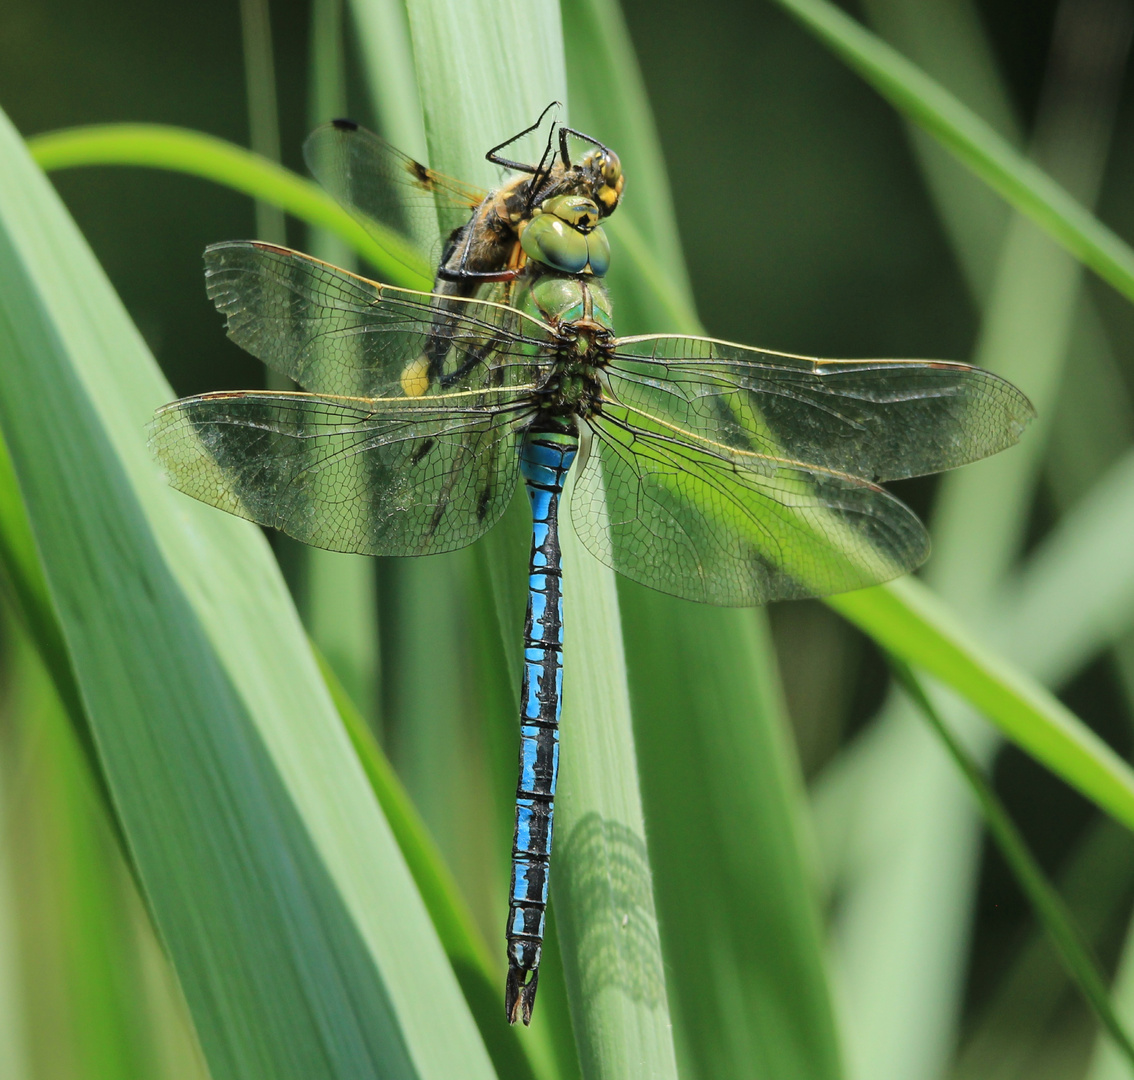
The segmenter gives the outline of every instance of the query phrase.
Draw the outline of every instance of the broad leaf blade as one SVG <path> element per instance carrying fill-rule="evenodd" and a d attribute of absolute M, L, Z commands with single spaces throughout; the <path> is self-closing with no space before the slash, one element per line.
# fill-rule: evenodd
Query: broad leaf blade
<path fill-rule="evenodd" d="M 619 590 L 640 767 L 671 1002 L 688 1068 L 705 1079 L 832 1080 L 842 1075 L 815 894 L 807 875 L 808 827 L 798 769 L 788 738 L 766 612 L 725 610 L 684 603 L 623 580 Z M 619 332 L 702 331 L 693 312 L 657 136 L 621 14 L 610 0 L 571 0 L 563 6 L 574 122 L 619 151 L 627 172 L 628 194 L 610 224 L 615 253 L 611 281 Z"/>
<path fill-rule="evenodd" d="M 99 755 L 153 915 L 173 959 L 214 1077 L 492 1077 L 491 1067 L 402 861 L 336 717 L 268 549 L 256 530 L 179 497 L 164 486 L 143 442 L 151 411 L 171 395 L 81 238 L 6 121 L 0 121 L 0 155 L 5 161 L 0 200 L 0 426 L 10 449 L 69 655 L 89 713 Z M 445 1016 L 446 1039 L 435 1037 L 433 1016 Z"/>
<path fill-rule="evenodd" d="M 563 529 L 565 612 L 563 755 L 551 889 L 563 949 L 576 1041 L 584 1077 L 673 1076 L 676 1070 L 645 849 L 614 579 L 579 549 L 567 525 Z M 423 0 L 410 5 L 410 21 L 433 167 L 474 182 L 495 179 L 482 154 L 505 135 L 528 126 L 551 99 L 564 100 L 566 85 L 558 5 L 547 0 L 537 4 L 455 3 L 450 0 Z M 509 594 L 523 574 L 524 556 L 508 542 L 507 532 L 499 527 L 488 539 L 493 572 L 509 583 L 499 589 L 507 647 L 518 660 L 520 643 Z M 635 934 L 648 945 L 642 949 L 617 947 Z M 634 890 L 633 911 L 623 904 L 628 890 Z M 632 864 L 623 860 L 628 851 L 636 855 Z M 525 77 L 515 77 L 520 63 Z"/>

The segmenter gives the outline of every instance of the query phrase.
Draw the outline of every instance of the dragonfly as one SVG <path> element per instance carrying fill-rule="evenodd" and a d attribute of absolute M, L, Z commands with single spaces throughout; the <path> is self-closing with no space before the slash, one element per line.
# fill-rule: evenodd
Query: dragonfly
<path fill-rule="evenodd" d="M 379 283 L 279 245 L 241 240 L 213 245 L 205 253 L 207 291 L 226 320 L 230 338 L 304 390 L 215 392 L 182 399 L 157 410 L 150 443 L 173 487 L 207 503 L 325 549 L 374 555 L 416 556 L 455 550 L 476 541 L 500 519 L 522 479 L 532 510 L 528 600 L 524 627 L 519 762 L 508 920 L 505 1007 L 508 1022 L 529 1024 L 537 988 L 549 884 L 563 671 L 563 594 L 558 512 L 571 473 L 570 520 L 581 542 L 598 560 L 636 582 L 687 600 L 720 605 L 752 605 L 859 589 L 911 572 L 929 556 L 925 526 L 881 483 L 957 467 L 1013 445 L 1035 413 L 1024 393 L 992 373 L 962 363 L 908 360 L 826 360 L 763 350 L 707 337 L 666 334 L 617 336 L 602 271 L 602 211 L 584 192 L 555 190 L 516 223 L 516 240 L 527 259 L 505 278 L 478 284 L 473 295 L 416 291 Z M 488 273 L 510 268 L 513 252 L 477 266 Z M 358 211 L 357 184 L 331 188 Z"/>

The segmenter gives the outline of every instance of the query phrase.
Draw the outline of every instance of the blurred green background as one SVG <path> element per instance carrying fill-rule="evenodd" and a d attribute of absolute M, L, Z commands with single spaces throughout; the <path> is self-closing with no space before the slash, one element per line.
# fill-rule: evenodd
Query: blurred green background
<path fill-rule="evenodd" d="M 981 341 L 983 304 L 999 259 L 995 229 L 978 227 L 971 261 L 959 254 L 907 129 L 892 108 L 775 5 L 739 1 L 625 0 L 622 9 L 651 101 L 698 313 L 708 333 L 725 339 L 814 355 L 973 358 Z M 240 5 L 230 0 L 168 6 L 133 0 L 9 0 L 0 9 L 0 103 L 23 135 L 94 122 L 145 121 L 180 125 L 249 144 Z M 1052 115 L 1057 159 L 1072 132 L 1089 138 L 1100 163 L 1096 213 L 1122 236 L 1134 237 L 1134 85 L 1125 56 L 1134 9 L 1122 0 L 984 0 L 918 9 L 918 0 L 873 0 L 847 8 L 933 72 L 935 62 L 960 81 L 953 89 L 1006 132 L 1024 139 Z M 64 730 L 27 722 L 38 688 L 8 680 L 0 707 L 0 773 L 8 883 L 1 882 L 26 978 L 31 1077 L 84 1077 L 97 1044 L 131 1047 L 134 1028 L 156 1023 L 148 1008 L 127 1009 L 109 987 L 84 995 L 68 982 L 68 949 L 105 949 L 112 973 L 115 944 L 59 936 L 72 890 L 111 888 L 101 902 L 123 911 L 122 934 L 136 936 L 140 915 L 111 833 L 95 818 L 86 837 L 56 815 L 85 783 Z M 57 173 L 52 178 L 178 395 L 263 384 L 260 365 L 228 341 L 202 285 L 201 253 L 207 243 L 254 234 L 254 211 L 249 199 L 196 179 L 149 169 L 94 168 Z M 1086 1075 L 1095 1031 L 1087 1013 L 1040 944 L 1030 908 L 995 848 L 985 843 L 958 945 L 959 992 L 940 1005 L 959 1022 L 943 1024 L 942 1045 L 873 1074 L 876 1080 Z M 819 833 L 816 877 L 831 883 L 827 912 L 835 928 L 843 915 L 839 868 L 829 859 L 841 779 L 852 772 L 890 690 L 887 666 L 870 641 L 816 601 L 775 607 L 770 613 L 784 692 L 803 774 L 813 786 Z M 1134 311 L 1107 286 L 1085 278 L 1065 379 L 1090 386 L 1066 391 L 1077 407 L 1048 415 L 1050 446 L 1027 522 L 1030 551 L 1127 450 L 1134 427 Z M 1019 750 L 988 748 L 995 784 L 1045 870 L 1058 880 L 1109 973 L 1117 964 L 1134 898 L 1134 842 Z M 355 696 L 373 695 L 380 734 L 412 794 L 423 751 L 406 725 L 417 708 L 394 677 L 402 629 L 429 577 L 460 572 L 426 561 L 420 574 L 382 565 L 377 574 L 383 597 L 381 672 Z M 1131 756 L 1134 690 L 1127 627 L 1062 678 L 1059 696 L 1126 758 Z M 299 148 L 308 129 L 312 9 L 307 3 L 278 0 L 270 8 L 283 163 L 304 173 Z M 444 838 L 446 816 L 507 798 L 472 770 L 452 808 L 418 805 L 459 878 L 475 877 L 477 863 L 505 859 L 494 833 L 457 848 Z M 147 1050 L 123 1050 L 118 1075 L 177 1075 L 193 1054 L 188 1037 L 141 1039 Z M 934 17 L 964 24 L 972 53 L 934 58 Z M 450 752 L 452 764 L 488 756 L 510 768 L 513 747 L 471 735 Z M 896 484 L 899 495 L 932 523 L 938 480 Z M 355 68 L 348 81 L 349 115 L 379 129 Z M 468 898 L 494 949 L 500 912 L 487 892 Z M 480 664 L 502 664 L 497 638 L 462 653 L 466 682 Z M 148 937 L 129 944 L 156 985 L 169 978 Z M 23 644 L 0 623 L 0 659 L 11 673 Z M 1077 367 L 1075 346 L 1089 338 L 1099 362 Z M 81 870 L 88 858 L 116 866 L 109 878 Z M 305 248 L 307 231 L 290 221 L 288 242 Z M 871 1056 L 851 1051 L 851 1075 Z M 982 522 L 973 520 L 970 541 L 980 547 Z M 649 738 L 648 720 L 638 719 L 637 739 Z M 105 994 L 105 1016 L 88 1007 Z"/>

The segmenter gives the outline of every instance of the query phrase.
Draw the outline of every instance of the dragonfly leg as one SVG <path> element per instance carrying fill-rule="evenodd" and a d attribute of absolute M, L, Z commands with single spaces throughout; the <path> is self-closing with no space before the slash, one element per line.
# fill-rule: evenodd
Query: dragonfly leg
<path fill-rule="evenodd" d="M 556 431 L 528 435 L 521 450 L 521 467 L 533 512 L 533 535 L 529 571 L 529 594 L 524 633 L 524 663 L 521 696 L 521 738 L 507 938 L 509 965 L 505 1004 L 509 1023 L 530 1021 L 538 979 L 547 904 L 554 801 L 558 767 L 558 730 L 561 707 L 562 671 L 562 608 L 560 551 L 557 516 L 564 480 L 577 450 L 578 438 L 574 433 Z"/>
<path fill-rule="evenodd" d="M 572 135 L 583 141 L 591 144 L 608 155 L 612 153 L 607 147 L 592 137 L 582 132 L 564 125 L 559 125 L 559 132 L 560 154 L 563 165 L 569 168 L 571 164 L 569 155 L 568 136 Z"/>
<path fill-rule="evenodd" d="M 539 165 L 535 166 L 514 161 L 500 156 L 498 152 L 508 146 L 516 142 L 524 136 L 538 129 L 547 115 L 554 108 L 561 107 L 561 103 L 553 100 L 543 111 L 534 123 L 491 149 L 485 155 L 486 160 L 495 164 L 518 171 L 532 174 L 537 176 L 545 170 L 546 151 Z M 553 135 L 549 136 L 549 142 Z"/>

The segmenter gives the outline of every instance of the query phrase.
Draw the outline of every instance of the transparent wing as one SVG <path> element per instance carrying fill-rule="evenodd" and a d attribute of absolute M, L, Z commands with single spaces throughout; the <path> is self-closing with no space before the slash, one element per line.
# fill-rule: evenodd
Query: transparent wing
<path fill-rule="evenodd" d="M 331 550 L 374 555 L 423 555 L 456 549 L 472 542 L 493 525 L 507 505 L 517 483 L 517 442 L 524 423 L 520 406 L 500 402 L 497 408 L 438 408 L 424 404 L 353 401 L 305 394 L 229 392 L 186 398 L 158 409 L 151 427 L 151 447 L 174 487 L 208 504 L 284 532 L 304 542 Z"/>
<path fill-rule="evenodd" d="M 831 361 L 773 353 L 705 338 L 663 335 L 619 339 L 608 375 L 612 395 L 626 405 L 669 418 L 676 426 L 733 449 L 786 457 L 800 464 L 882 481 L 930 473 L 966 464 L 1013 445 L 1035 413 L 1029 400 L 1010 383 L 982 369 L 959 363 L 898 360 Z"/>
<path fill-rule="evenodd" d="M 373 228 L 374 223 L 391 228 L 413 243 L 432 268 L 436 269 L 443 239 L 466 221 L 488 193 L 432 170 L 390 145 L 377 135 L 348 121 L 338 120 L 318 127 L 307 139 L 302 150 L 309 169 L 327 191 L 380 242 L 384 241 L 380 229 Z"/>
<path fill-rule="evenodd" d="M 588 456 L 576 479 L 572 502 L 572 522 L 582 542 L 600 561 L 636 581 L 669 594 L 700 602 L 738 606 L 848 591 L 894 578 L 915 568 L 928 557 L 930 540 L 914 513 L 882 489 L 850 475 L 805 466 L 781 458 L 721 448 L 687 432 L 675 431 L 658 418 L 614 406 L 589 422 L 591 438 Z"/>
<path fill-rule="evenodd" d="M 451 298 L 378 284 L 292 250 L 260 242 L 238 241 L 211 245 L 205 254 L 207 292 L 227 320 L 228 336 L 253 355 L 314 393 L 380 398 L 443 389 L 451 392 L 514 386 L 531 380 L 532 363 L 546 362 L 553 352 L 548 343 L 551 328 L 501 304 Z"/>

